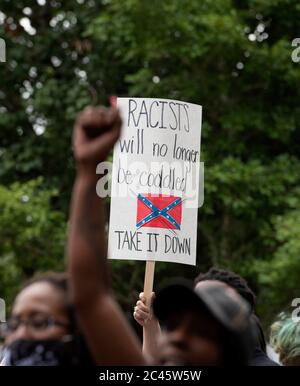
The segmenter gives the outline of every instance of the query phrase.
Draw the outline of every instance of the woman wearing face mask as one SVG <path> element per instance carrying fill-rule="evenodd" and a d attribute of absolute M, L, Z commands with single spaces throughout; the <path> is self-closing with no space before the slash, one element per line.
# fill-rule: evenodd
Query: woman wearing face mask
<path fill-rule="evenodd" d="M 4 356 L 2 361 L 2 365 L 11 366 L 32 366 L 36 365 L 47 366 L 72 365 L 92 364 L 90 357 L 80 333 L 77 325 L 73 308 L 68 299 L 68 282 L 66 274 L 62 273 L 48 273 L 39 276 L 26 283 L 15 299 L 10 319 L 7 322 L 4 329 L 5 343 Z"/>

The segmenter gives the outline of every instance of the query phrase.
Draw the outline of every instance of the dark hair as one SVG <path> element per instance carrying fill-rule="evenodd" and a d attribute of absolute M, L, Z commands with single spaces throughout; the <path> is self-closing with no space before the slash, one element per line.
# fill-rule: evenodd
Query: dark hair
<path fill-rule="evenodd" d="M 63 272 L 47 272 L 36 275 L 24 284 L 20 291 L 21 291 L 33 284 L 43 282 L 48 283 L 63 293 L 65 300 L 66 311 L 68 315 L 69 323 L 69 333 L 72 335 L 73 339 L 72 349 L 74 357 L 74 364 L 89 365 L 94 364 L 94 361 L 93 361 L 77 320 L 75 309 L 72 303 L 70 302 L 68 289 L 69 285 L 69 279 L 67 273 Z"/>
<path fill-rule="evenodd" d="M 251 315 L 253 321 L 255 334 L 256 346 L 258 348 L 266 354 L 267 353 L 266 348 L 266 342 L 262 326 L 260 321 L 258 317 L 253 313 L 252 316 Z"/>
<path fill-rule="evenodd" d="M 26 288 L 33 284 L 40 282 L 46 282 L 63 291 L 66 295 L 67 297 L 68 283 L 68 277 L 66 273 L 64 272 L 53 272 L 49 271 L 51 272 L 39 273 L 35 275 L 30 279 L 26 281 L 24 285 L 22 286 L 21 291 Z"/>
<path fill-rule="evenodd" d="M 237 291 L 243 299 L 244 298 L 250 305 L 252 311 L 254 311 L 256 302 L 256 297 L 255 295 L 248 285 L 245 279 L 244 279 L 239 275 L 231 271 L 226 270 L 215 267 L 211 267 L 206 273 L 201 273 L 195 278 L 194 283 L 195 285 L 202 281 L 211 280 L 215 280 L 223 282 Z"/>
<path fill-rule="evenodd" d="M 32 277 L 32 278 L 25 282 L 20 291 L 20 292 L 33 284 L 38 283 L 44 282 L 49 284 L 63 293 L 65 300 L 66 311 L 68 316 L 70 327 L 69 326 L 70 333 L 75 333 L 78 328 L 74 308 L 71 304 L 69 300 L 68 289 L 68 277 L 67 273 L 63 272 L 46 272 L 44 273 L 39 273 Z"/>

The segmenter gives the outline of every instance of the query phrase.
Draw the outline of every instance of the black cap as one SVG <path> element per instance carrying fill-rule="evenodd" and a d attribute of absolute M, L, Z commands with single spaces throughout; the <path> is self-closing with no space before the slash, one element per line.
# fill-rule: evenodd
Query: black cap
<path fill-rule="evenodd" d="M 154 300 L 153 307 L 154 314 L 161 322 L 165 322 L 168 318 L 170 314 L 179 309 L 188 309 L 192 306 L 199 305 L 199 310 L 206 310 L 215 320 L 221 324 L 230 337 L 237 350 L 240 350 L 244 357 L 248 357 L 254 347 L 253 325 L 251 319 L 251 309 L 245 300 L 233 289 L 222 282 L 214 281 L 210 283 L 206 282 L 206 285 L 199 285 L 194 288 L 191 282 L 184 281 L 169 285 L 158 292 Z"/>

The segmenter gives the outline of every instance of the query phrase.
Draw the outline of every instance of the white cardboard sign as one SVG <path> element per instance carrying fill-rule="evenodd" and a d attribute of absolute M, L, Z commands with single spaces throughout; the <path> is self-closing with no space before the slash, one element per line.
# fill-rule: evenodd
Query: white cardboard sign
<path fill-rule="evenodd" d="M 174 100 L 143 98 L 118 98 L 118 105 L 123 121 L 122 134 L 114 149 L 111 191 L 111 201 L 108 256 L 113 259 L 166 261 L 195 265 L 196 261 L 197 215 L 198 207 L 200 175 L 200 150 L 202 107 L 194 104 Z"/>

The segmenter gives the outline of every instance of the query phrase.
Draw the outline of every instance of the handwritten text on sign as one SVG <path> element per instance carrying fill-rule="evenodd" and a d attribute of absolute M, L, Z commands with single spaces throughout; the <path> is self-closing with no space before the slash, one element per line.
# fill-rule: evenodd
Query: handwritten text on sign
<path fill-rule="evenodd" d="M 109 241 L 109 257 L 115 259 L 125 259 L 171 261 L 188 264 L 195 264 L 196 258 L 197 217 L 198 202 L 201 125 L 202 110 L 201 106 L 173 100 L 134 98 L 118 98 L 118 104 L 123 120 L 122 136 L 115 146 L 112 177 L 112 190 Z"/>

